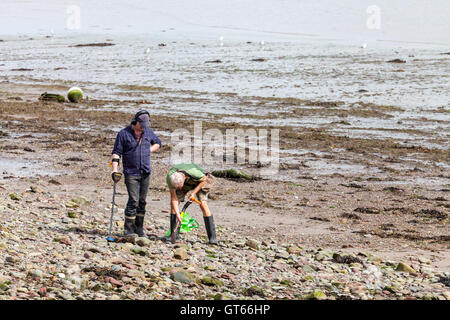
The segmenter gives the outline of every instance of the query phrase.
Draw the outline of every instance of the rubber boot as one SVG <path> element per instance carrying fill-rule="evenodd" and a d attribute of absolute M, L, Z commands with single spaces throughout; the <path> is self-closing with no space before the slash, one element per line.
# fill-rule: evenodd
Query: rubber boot
<path fill-rule="evenodd" d="M 216 235 L 216 231 L 214 221 L 213 215 L 208 217 L 204 216 L 205 227 L 206 229 L 209 240 L 209 244 L 217 245 Z"/>
<path fill-rule="evenodd" d="M 129 217 L 125 216 L 124 229 L 124 236 L 129 237 L 133 237 L 137 236 L 135 229 L 135 217 Z"/>
<path fill-rule="evenodd" d="M 174 231 L 174 229 L 176 225 L 177 221 L 176 215 L 174 214 L 170 214 L 170 227 L 171 235 Z M 171 241 L 171 237 L 170 235 L 163 238 L 164 242 L 166 242 L 170 243 Z M 177 235 L 177 240 L 181 239 L 179 233 Z M 178 227 L 178 233 L 179 232 L 179 228 Z"/>
<path fill-rule="evenodd" d="M 138 236 L 141 237 L 145 237 L 145 234 L 143 229 L 144 225 L 144 223 L 145 213 L 137 213 L 135 221 L 135 230 Z"/>

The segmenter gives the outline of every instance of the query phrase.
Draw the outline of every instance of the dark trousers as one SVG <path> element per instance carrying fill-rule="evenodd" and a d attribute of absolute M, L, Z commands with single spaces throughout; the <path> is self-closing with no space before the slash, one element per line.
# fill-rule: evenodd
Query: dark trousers
<path fill-rule="evenodd" d="M 150 173 L 141 172 L 141 176 L 137 176 L 125 175 L 125 184 L 127 188 L 129 198 L 125 210 L 125 216 L 132 218 L 136 217 L 136 214 L 145 215 L 146 211 L 145 209 L 146 205 L 146 199 L 149 187 L 150 181 Z"/>

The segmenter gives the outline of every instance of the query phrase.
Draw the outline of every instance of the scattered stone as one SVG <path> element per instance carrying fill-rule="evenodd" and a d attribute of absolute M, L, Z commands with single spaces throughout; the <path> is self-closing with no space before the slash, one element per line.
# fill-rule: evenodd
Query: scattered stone
<path fill-rule="evenodd" d="M 397 266 L 396 271 L 408 272 L 409 273 L 416 273 L 416 272 L 413 268 L 408 265 L 404 263 L 400 262 Z"/>
<path fill-rule="evenodd" d="M 20 201 L 21 199 L 21 197 L 15 193 L 11 193 L 10 196 L 11 199 L 15 201 Z"/>
<path fill-rule="evenodd" d="M 122 282 L 121 282 L 118 280 L 112 277 L 106 277 L 105 280 L 107 282 L 111 283 L 111 284 L 119 287 L 123 286 Z"/>
<path fill-rule="evenodd" d="M 224 285 L 223 281 L 220 280 L 212 277 L 204 277 L 201 279 L 201 283 L 208 286 L 222 286 Z"/>
<path fill-rule="evenodd" d="M 150 245 L 151 244 L 151 240 L 145 237 L 137 237 L 135 240 L 137 245 L 141 246 L 142 247 L 146 247 Z"/>
<path fill-rule="evenodd" d="M 242 293 L 246 296 L 255 296 L 265 297 L 265 293 L 264 290 L 256 286 L 252 286 L 245 289 L 244 289 Z"/>
<path fill-rule="evenodd" d="M 248 239 L 246 242 L 246 244 L 247 246 L 256 250 L 259 250 L 259 242 L 257 240 L 253 239 Z"/>
<path fill-rule="evenodd" d="M 190 259 L 189 258 L 186 249 L 182 248 L 178 248 L 175 250 L 174 257 L 175 259 L 184 260 Z"/>
<path fill-rule="evenodd" d="M 191 273 L 183 271 L 176 271 L 178 272 L 174 272 L 171 276 L 171 279 L 177 282 L 180 282 L 188 284 L 195 282 L 198 282 L 198 278 L 194 275 Z"/>
<path fill-rule="evenodd" d="M 306 296 L 305 297 L 306 300 L 323 300 L 327 299 L 327 298 L 326 294 L 319 290 L 314 290 L 314 291 L 310 293 Z"/>
<path fill-rule="evenodd" d="M 68 217 L 73 219 L 78 218 L 78 213 L 74 211 L 69 211 L 68 213 Z"/>

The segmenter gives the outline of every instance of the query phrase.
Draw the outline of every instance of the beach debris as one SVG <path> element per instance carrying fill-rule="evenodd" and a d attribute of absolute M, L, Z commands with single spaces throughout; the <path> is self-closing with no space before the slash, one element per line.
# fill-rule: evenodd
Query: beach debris
<path fill-rule="evenodd" d="M 223 62 L 219 59 L 214 60 L 207 61 L 204 63 L 221 63 Z"/>
<path fill-rule="evenodd" d="M 65 100 L 64 96 L 58 94 L 48 93 L 46 92 L 40 95 L 39 100 L 44 101 L 52 101 L 61 102 L 65 102 Z"/>
<path fill-rule="evenodd" d="M 264 62 L 268 60 L 269 59 L 263 58 L 254 58 L 256 59 L 251 59 L 251 61 L 256 62 Z"/>
<path fill-rule="evenodd" d="M 239 179 L 252 180 L 256 179 L 252 176 L 242 171 L 234 169 L 229 169 L 225 170 L 216 170 L 211 173 L 213 176 L 222 178 L 231 179 Z"/>
<path fill-rule="evenodd" d="M 67 95 L 69 101 L 74 103 L 78 103 L 83 97 L 83 93 L 81 89 L 77 87 L 73 87 L 68 90 Z"/>
<path fill-rule="evenodd" d="M 406 63 L 406 61 L 401 59 L 395 59 L 387 61 L 389 63 Z"/>

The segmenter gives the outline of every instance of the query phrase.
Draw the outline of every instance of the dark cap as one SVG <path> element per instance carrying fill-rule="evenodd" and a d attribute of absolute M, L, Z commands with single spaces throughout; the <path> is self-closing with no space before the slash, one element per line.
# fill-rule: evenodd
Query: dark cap
<path fill-rule="evenodd" d="M 141 114 L 137 119 L 138 122 L 140 123 L 141 127 L 146 128 L 150 128 L 150 124 L 149 115 L 147 114 Z"/>

